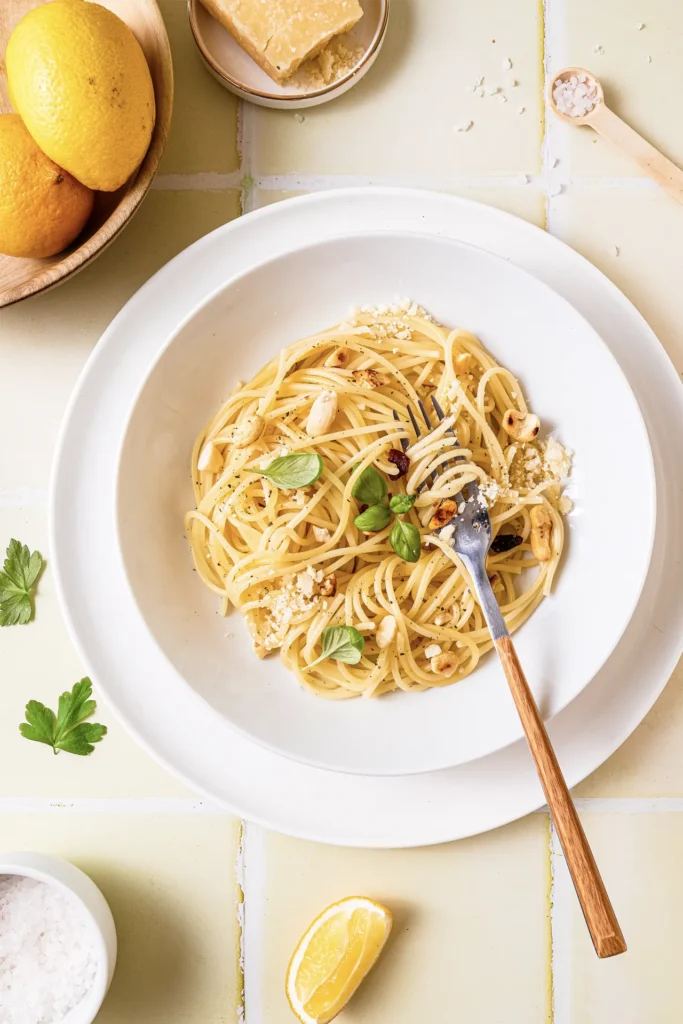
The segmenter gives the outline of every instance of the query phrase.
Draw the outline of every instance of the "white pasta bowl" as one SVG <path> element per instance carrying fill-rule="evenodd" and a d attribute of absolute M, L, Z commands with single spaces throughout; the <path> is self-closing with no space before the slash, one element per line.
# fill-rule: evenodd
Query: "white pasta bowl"
<path fill-rule="evenodd" d="M 92 1024 L 98 1014 L 111 983 L 117 958 L 117 938 L 113 917 L 105 897 L 90 877 L 70 862 L 60 858 L 33 851 L 0 852 L 0 875 L 13 875 L 27 877 L 51 887 L 72 898 L 80 907 L 87 920 L 92 931 L 97 967 L 93 985 L 83 999 L 62 1018 L 62 1024 Z"/>
<path fill-rule="evenodd" d="M 193 569 L 182 517 L 193 505 L 189 457 L 195 436 L 238 381 L 247 379 L 285 345 L 342 319 L 353 305 L 391 301 L 395 295 L 410 295 L 446 325 L 464 327 L 478 335 L 492 354 L 519 377 L 527 398 L 545 427 L 576 453 L 568 492 L 576 504 L 568 520 L 568 545 L 553 592 L 515 636 L 519 655 L 545 719 L 554 716 L 583 690 L 608 657 L 627 626 L 645 580 L 654 533 L 655 495 L 651 451 L 637 403 L 616 361 L 596 333 L 566 301 L 518 267 L 481 249 L 433 236 L 388 232 L 344 236 L 288 252 L 228 281 L 181 323 L 149 370 L 131 410 L 119 456 L 117 488 L 117 519 L 120 554 L 130 587 L 152 642 L 163 652 L 170 708 L 176 687 L 189 688 L 224 722 L 226 744 L 233 728 L 277 753 L 315 766 L 352 773 L 393 775 L 432 771 L 474 760 L 521 738 L 521 728 L 499 664 L 490 653 L 466 680 L 424 693 L 396 693 L 374 700 L 324 701 L 303 691 L 275 655 L 258 662 L 239 612 L 222 619 L 215 596 L 206 590 Z"/>

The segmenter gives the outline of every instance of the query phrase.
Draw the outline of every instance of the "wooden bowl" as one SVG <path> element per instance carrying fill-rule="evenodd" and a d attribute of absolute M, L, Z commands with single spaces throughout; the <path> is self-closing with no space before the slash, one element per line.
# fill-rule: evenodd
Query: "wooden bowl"
<path fill-rule="evenodd" d="M 123 187 L 113 193 L 96 192 L 93 212 L 84 230 L 72 245 L 61 253 L 45 259 L 22 259 L 0 255 L 0 308 L 61 283 L 97 257 L 119 233 L 139 206 L 151 183 L 158 168 L 169 132 L 173 100 L 173 70 L 169 43 L 164 23 L 156 0 L 97 0 L 115 13 L 133 30 L 147 58 L 155 90 L 156 120 L 150 146 L 140 166 Z M 4 55 L 8 39 L 14 27 L 25 14 L 47 0 L 0 0 L 0 113 L 12 112 L 7 89 Z"/>

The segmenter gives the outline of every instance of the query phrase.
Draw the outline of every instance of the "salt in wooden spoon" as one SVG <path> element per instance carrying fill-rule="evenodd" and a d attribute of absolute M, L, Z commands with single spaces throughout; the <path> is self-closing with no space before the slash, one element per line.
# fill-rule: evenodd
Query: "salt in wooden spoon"
<path fill-rule="evenodd" d="M 683 204 L 683 171 L 621 119 L 606 105 L 602 87 L 595 75 L 583 68 L 572 67 L 563 69 L 554 76 L 549 88 L 549 102 L 553 111 L 559 119 L 574 125 L 588 125 L 632 158 L 646 174 L 679 201 Z M 595 86 L 596 94 L 593 107 L 584 114 L 576 116 L 559 110 L 554 94 L 558 82 L 568 82 L 573 76 L 578 80 L 583 76 L 586 86 Z"/>

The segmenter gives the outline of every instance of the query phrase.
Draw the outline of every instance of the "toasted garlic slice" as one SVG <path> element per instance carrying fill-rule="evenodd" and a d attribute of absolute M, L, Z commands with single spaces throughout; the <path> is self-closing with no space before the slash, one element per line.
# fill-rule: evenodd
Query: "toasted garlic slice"
<path fill-rule="evenodd" d="M 382 649 L 386 648 L 393 640 L 397 631 L 397 623 L 394 615 L 385 615 L 382 619 L 377 630 L 375 639 L 378 647 Z"/>
<path fill-rule="evenodd" d="M 255 414 L 248 417 L 239 425 L 235 434 L 234 442 L 237 448 L 244 448 L 255 442 L 261 435 L 265 427 L 265 419 L 259 415 Z"/>
<path fill-rule="evenodd" d="M 332 425 L 337 413 L 338 405 L 338 398 L 335 391 L 323 391 L 317 397 L 312 404 L 306 424 L 306 434 L 311 437 L 317 437 L 325 434 Z"/>
<path fill-rule="evenodd" d="M 220 471 L 223 467 L 223 458 L 219 450 L 216 445 L 209 441 L 202 448 L 199 455 L 197 465 L 198 469 L 203 472 L 210 472 L 215 473 Z"/>
<path fill-rule="evenodd" d="M 539 562 L 548 561 L 552 556 L 551 538 L 552 534 L 552 518 L 547 508 L 543 505 L 536 505 L 531 508 L 530 516 L 532 528 L 531 533 L 531 542 L 532 552 Z"/>

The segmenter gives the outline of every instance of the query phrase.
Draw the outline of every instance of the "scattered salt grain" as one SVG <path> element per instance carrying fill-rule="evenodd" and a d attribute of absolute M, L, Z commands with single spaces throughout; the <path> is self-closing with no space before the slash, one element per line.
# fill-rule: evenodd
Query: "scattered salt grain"
<path fill-rule="evenodd" d="M 522 106 L 518 109 L 517 113 L 520 115 L 525 113 L 526 108 L 523 106 Z"/>
<path fill-rule="evenodd" d="M 563 190 L 563 186 L 561 184 L 557 184 L 549 189 L 549 197 L 553 197 L 557 196 L 561 194 Z"/>
<path fill-rule="evenodd" d="M 553 98 L 559 111 L 571 117 L 583 117 L 594 108 L 598 100 L 597 84 L 593 81 L 589 81 L 585 74 L 577 76 L 573 75 L 566 80 L 556 79 L 553 88 Z"/>
<path fill-rule="evenodd" d="M 470 130 L 474 123 L 472 120 L 468 120 L 468 121 L 461 124 L 455 126 L 455 132 L 467 132 Z"/>
<path fill-rule="evenodd" d="M 513 79 L 510 85 L 510 88 L 517 88 L 519 84 L 517 80 Z"/>
<path fill-rule="evenodd" d="M 641 31 L 646 27 L 644 23 L 641 22 L 636 24 L 636 29 L 637 31 Z"/>
<path fill-rule="evenodd" d="M 652 59 L 650 55 L 647 55 L 645 59 L 646 63 L 651 63 Z"/>
<path fill-rule="evenodd" d="M 555 157 L 554 157 L 551 162 L 551 168 L 554 168 L 553 169 L 557 167 L 559 163 L 559 158 Z"/>
<path fill-rule="evenodd" d="M 494 86 L 487 86 L 484 91 L 486 96 L 492 96 L 498 94 L 500 91 L 500 87 Z"/>
<path fill-rule="evenodd" d="M 83 910 L 73 897 L 40 881 L 17 875 L 0 875 L 0 1018 L 4 1024 L 52 1024 L 61 1020 L 83 1000 L 93 986 L 97 971 L 94 930 Z"/>
<path fill-rule="evenodd" d="M 305 117 L 301 114 L 297 112 L 293 114 L 294 120 L 298 123 L 302 123 L 305 121 Z"/>
<path fill-rule="evenodd" d="M 603 46 L 599 44 L 597 44 L 594 48 L 593 52 L 598 55 L 604 55 L 605 52 Z"/>
<path fill-rule="evenodd" d="M 502 66 L 504 70 L 510 70 L 513 66 L 512 61 L 508 58 L 507 58 L 503 61 Z"/>
<path fill-rule="evenodd" d="M 504 95 L 500 95 L 499 98 L 499 102 L 502 103 L 507 103 L 507 97 Z"/>
<path fill-rule="evenodd" d="M 610 253 L 615 257 L 618 257 L 620 253 L 619 247 L 615 245 L 611 245 L 609 248 Z"/>

